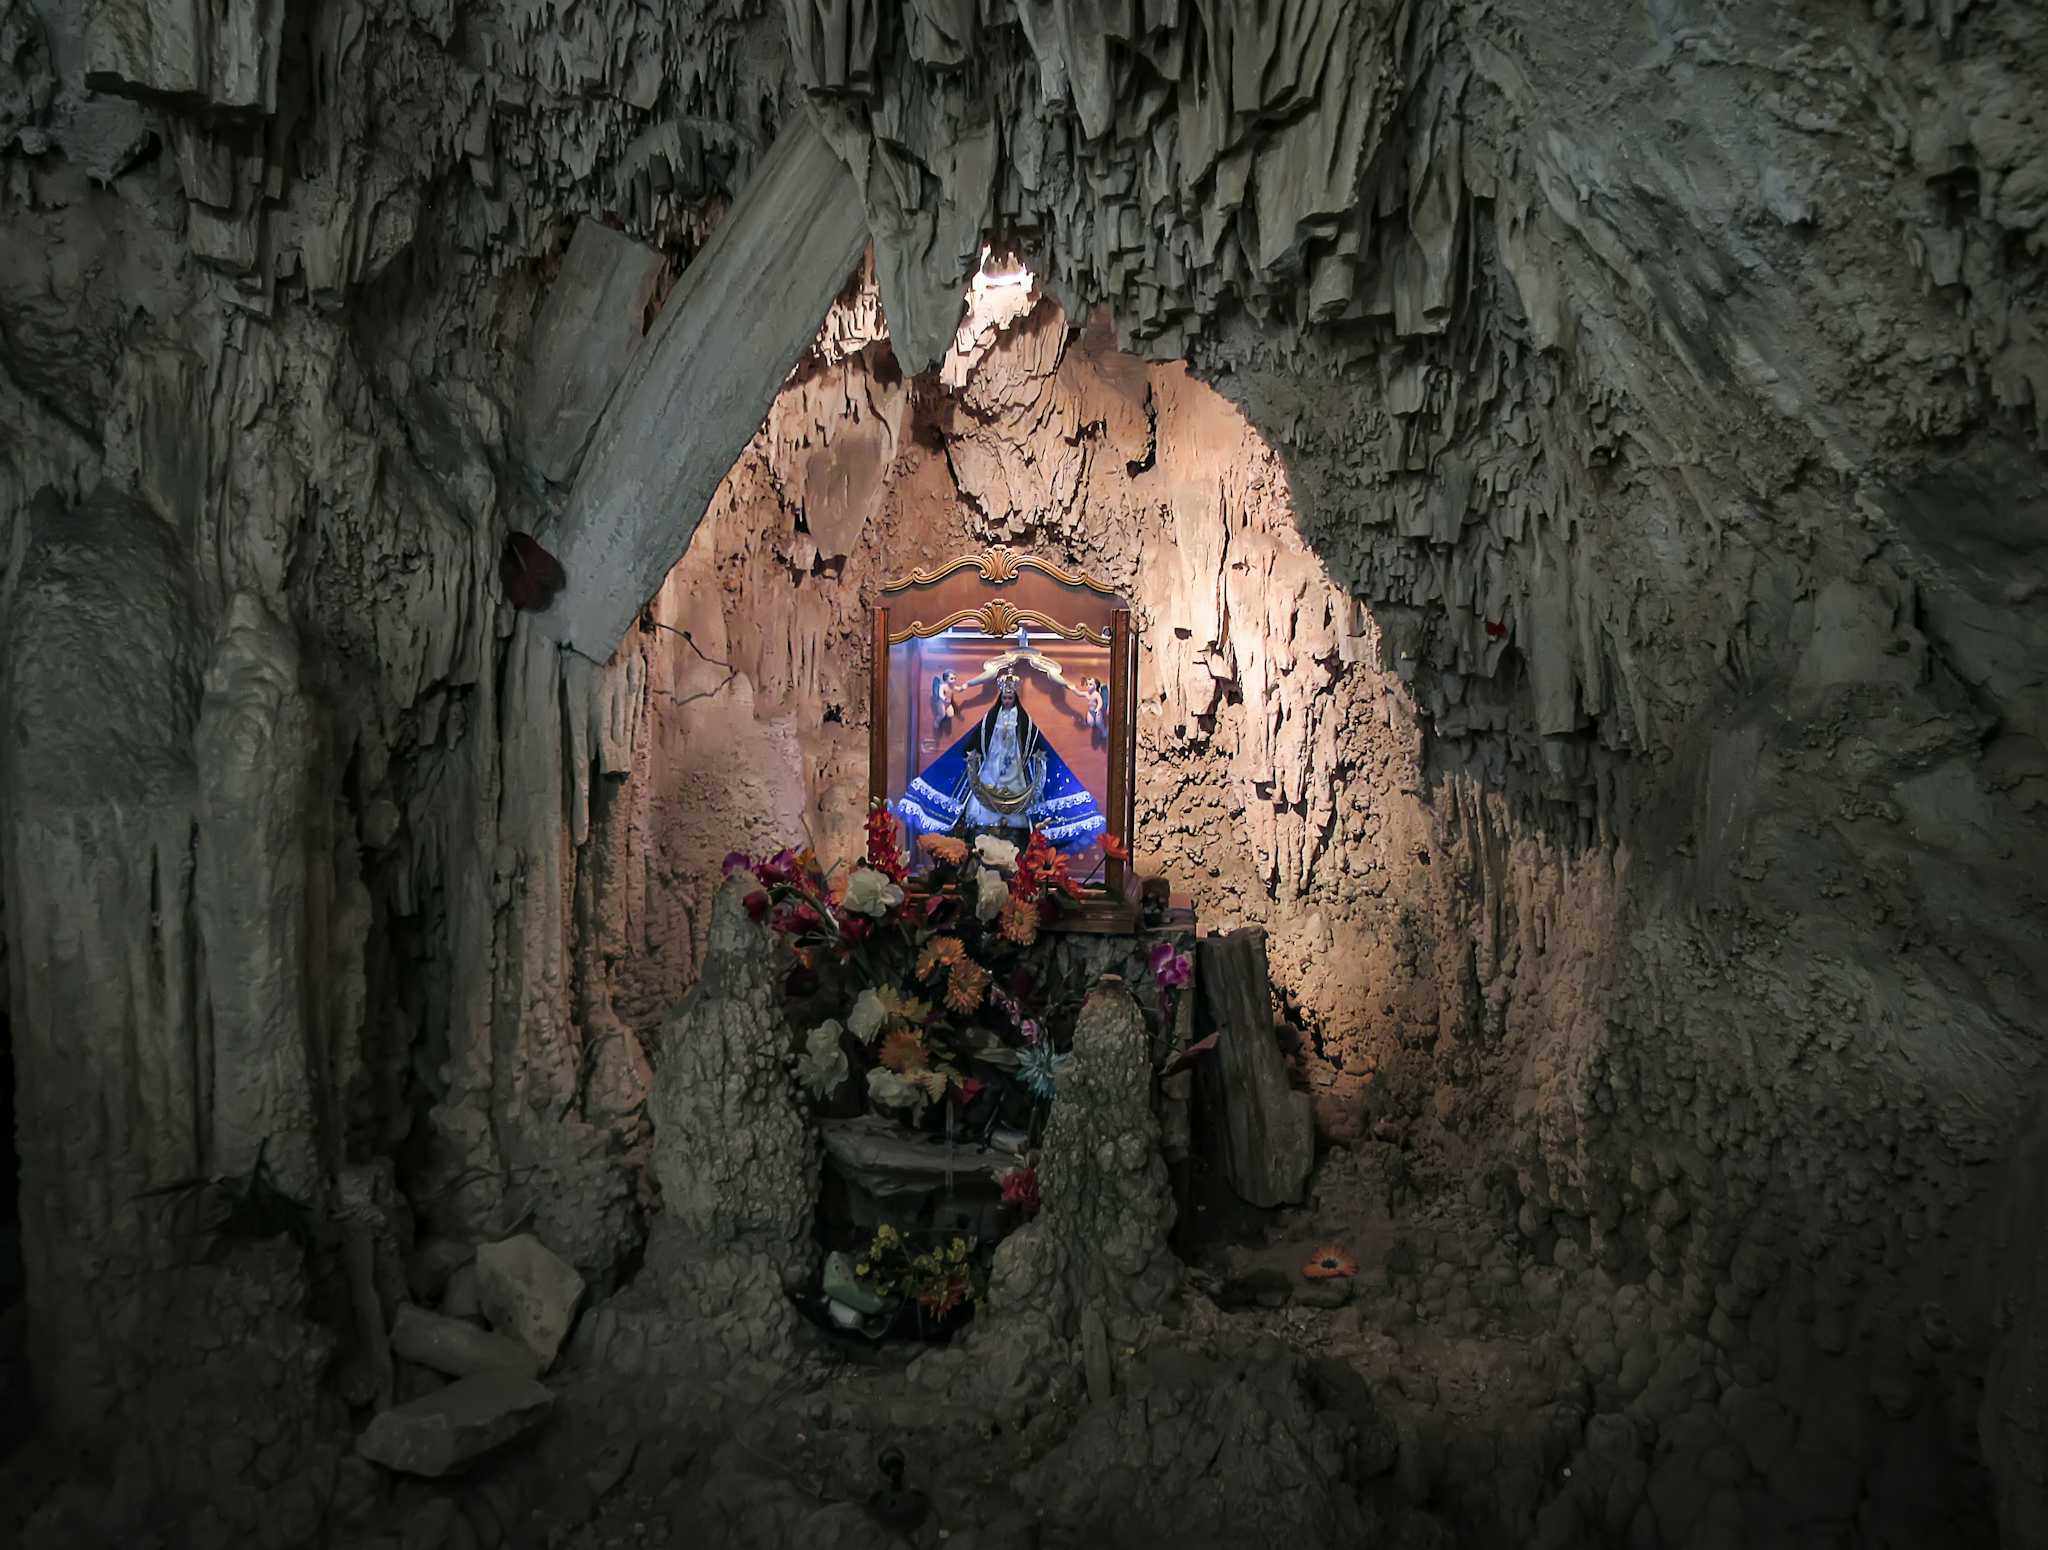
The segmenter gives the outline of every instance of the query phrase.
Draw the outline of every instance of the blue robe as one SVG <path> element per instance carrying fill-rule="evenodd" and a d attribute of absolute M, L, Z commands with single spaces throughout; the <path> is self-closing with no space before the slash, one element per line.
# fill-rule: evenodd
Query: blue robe
<path fill-rule="evenodd" d="M 1026 814 L 1031 824 L 1043 830 L 1049 842 L 1062 851 L 1082 851 L 1107 829 L 1106 819 L 1096 799 L 1047 740 L 1041 739 L 1038 745 L 1046 760 L 1047 772 L 1042 799 Z M 912 834 L 953 832 L 960 820 L 966 776 L 965 758 L 969 742 L 979 734 L 979 726 L 970 727 L 911 781 L 905 793 L 893 801 L 890 808 Z"/>

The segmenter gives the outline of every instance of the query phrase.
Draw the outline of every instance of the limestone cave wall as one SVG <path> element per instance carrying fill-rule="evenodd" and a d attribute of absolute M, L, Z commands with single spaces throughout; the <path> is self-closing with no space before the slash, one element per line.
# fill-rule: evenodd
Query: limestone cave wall
<path fill-rule="evenodd" d="M 531 1225 L 603 1289 L 631 1269 L 647 1230 L 644 1030 L 691 975 L 723 832 L 847 834 L 861 799 L 859 614 L 882 557 L 1000 539 L 1067 554 L 1134 585 L 1146 612 L 1143 820 L 1155 863 L 1217 919 L 1265 920 L 1324 1130 L 1445 1185 L 1581 1288 L 1561 1314 L 1596 1409 L 1682 1389 L 1685 1403 L 1633 1420 L 1636 1453 L 1710 1454 L 1760 1385 L 1809 1397 L 1786 1424 L 1847 1511 L 1903 1435 L 1984 1458 L 2012 1543 L 2041 1533 L 2039 1267 L 2004 1248 L 2037 1237 L 2045 898 L 2037 875 L 2048 793 L 2048 304 L 2048 36 L 2018 0 L 1613 5 L 1347 0 L 1288 6 L 989 0 L 718 5 L 226 4 L 203 26 L 158 0 L 0 0 L 0 879 L 31 1347 L 53 1419 L 177 1413 L 201 1323 L 240 1355 L 208 1369 L 221 1415 L 319 1360 L 302 1314 L 374 1293 L 329 1262 L 307 1278 L 247 1257 L 208 1265 L 143 1190 L 254 1161 L 375 1242 Z M 844 162 L 873 238 L 877 303 L 853 300 L 771 409 L 674 574 L 609 662 L 572 649 L 503 595 L 505 535 L 561 531 L 594 425 L 686 272 L 786 125 L 810 114 Z M 1005 330 L 956 342 L 962 292 L 988 235 L 1023 248 L 1052 298 Z M 214 1510 L 250 1526 L 315 1408 L 298 1402 Z M 771 393 L 789 363 L 735 358 L 718 365 Z M 697 513 L 648 509 L 681 554 Z"/>

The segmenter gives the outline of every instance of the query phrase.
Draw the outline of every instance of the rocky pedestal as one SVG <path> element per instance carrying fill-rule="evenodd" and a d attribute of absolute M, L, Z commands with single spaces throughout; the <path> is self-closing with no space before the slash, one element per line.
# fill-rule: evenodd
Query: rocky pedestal
<path fill-rule="evenodd" d="M 581 1353 L 594 1364 L 639 1371 L 712 1374 L 740 1385 L 780 1372 L 792 1353 L 796 1318 L 785 1292 L 808 1281 L 815 1264 L 813 1232 L 820 1182 L 820 1154 L 813 1127 L 797 1101 L 788 1064 L 791 1046 L 769 932 L 749 919 L 743 901 L 751 881 L 736 877 L 722 888 L 714 907 L 706 964 L 699 983 L 662 1030 L 658 1080 L 649 1105 L 654 1123 L 652 1167 L 661 1189 L 661 1211 L 650 1231 L 646 1270 L 629 1291 L 593 1318 Z"/>
<path fill-rule="evenodd" d="M 1076 1023 L 1072 1071 L 1062 1082 L 1049 1118 L 1039 1171 L 1042 1207 L 1037 1219 L 999 1250 L 990 1298 L 998 1309 L 1015 1302 L 1021 1270 L 1033 1258 L 1047 1261 L 1028 1241 L 1035 1238 L 1051 1248 L 1060 1286 L 1055 1300 L 1074 1334 L 1083 1308 L 1098 1311 L 1114 1341 L 1128 1343 L 1143 1320 L 1157 1312 L 1179 1279 L 1179 1265 L 1166 1243 L 1174 1215 L 1152 1099 L 1153 1076 L 1142 1012 L 1122 986 L 1108 982 L 1090 994 Z M 1027 1239 L 1010 1253 L 1015 1238 Z"/>
<path fill-rule="evenodd" d="M 917 1364 L 920 1383 L 952 1389 L 970 1383 L 999 1412 L 1029 1401 L 1081 1362 L 1096 1398 L 1107 1398 L 1112 1381 L 1109 1347 L 1134 1344 L 1177 1286 L 1181 1267 L 1166 1243 L 1174 1212 L 1152 1099 L 1153 1076 L 1143 1013 L 1122 985 L 1108 980 L 1088 996 L 1077 1021 L 1071 1070 L 1060 1080 L 1038 1165 L 1042 1206 L 1036 1218 L 1004 1240 L 996 1253 L 984 1316 L 959 1349 L 933 1354 Z"/>

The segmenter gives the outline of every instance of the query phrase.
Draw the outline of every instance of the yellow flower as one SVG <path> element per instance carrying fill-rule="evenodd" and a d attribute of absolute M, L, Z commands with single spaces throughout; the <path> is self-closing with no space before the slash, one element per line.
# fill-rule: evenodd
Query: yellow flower
<path fill-rule="evenodd" d="M 932 1009 L 928 1001 L 910 995 L 894 987 L 886 987 L 878 992 L 878 999 L 885 1014 L 890 1018 L 914 1025 L 921 1025 L 929 1019 Z"/>

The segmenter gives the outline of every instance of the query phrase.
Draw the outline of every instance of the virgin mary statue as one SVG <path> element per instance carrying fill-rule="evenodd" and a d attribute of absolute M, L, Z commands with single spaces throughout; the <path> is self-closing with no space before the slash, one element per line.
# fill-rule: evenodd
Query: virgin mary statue
<path fill-rule="evenodd" d="M 917 833 L 954 832 L 969 836 L 1010 831 L 1015 839 L 1036 825 L 1060 849 L 1080 849 L 1107 826 L 1097 801 L 1046 740 L 1018 699 L 1019 679 L 1013 671 L 997 678 L 997 699 L 985 715 L 914 779 L 895 809 L 908 828 Z"/>

